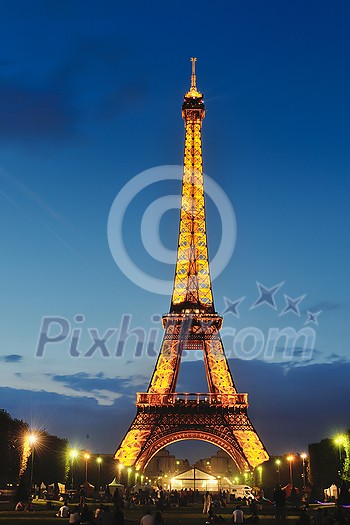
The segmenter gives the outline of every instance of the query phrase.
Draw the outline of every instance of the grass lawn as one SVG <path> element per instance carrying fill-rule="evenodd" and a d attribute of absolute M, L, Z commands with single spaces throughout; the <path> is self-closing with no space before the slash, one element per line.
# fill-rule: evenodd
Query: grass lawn
<path fill-rule="evenodd" d="M 58 519 L 55 515 L 60 504 L 55 504 L 55 508 L 51 510 L 46 509 L 44 504 L 39 503 L 35 503 L 36 510 L 32 513 L 16 512 L 12 510 L 13 505 L 3 505 L 0 508 L 0 524 L 7 524 L 11 525 L 22 524 L 34 525 L 38 524 L 43 525 L 51 525 L 61 523 L 68 523 L 68 519 Z M 163 515 L 166 525 L 204 525 L 206 520 L 202 512 L 202 507 L 198 505 L 186 508 L 174 508 L 164 511 Z M 138 525 L 141 517 L 144 513 L 144 508 L 131 509 L 124 510 L 126 521 L 128 525 Z M 272 514 L 273 508 L 264 509 L 264 515 L 262 515 L 260 521 L 261 525 L 271 525 L 276 523 Z M 231 515 L 234 507 L 232 505 L 225 509 L 221 509 L 218 513 L 224 517 L 227 523 L 231 523 Z M 294 513 L 288 519 L 289 523 L 294 524 L 298 518 Z"/>

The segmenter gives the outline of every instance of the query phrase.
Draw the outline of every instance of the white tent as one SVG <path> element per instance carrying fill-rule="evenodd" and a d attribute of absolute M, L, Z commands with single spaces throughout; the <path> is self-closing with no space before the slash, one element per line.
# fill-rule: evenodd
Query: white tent
<path fill-rule="evenodd" d="M 324 490 L 325 501 L 334 501 L 338 499 L 338 490 L 337 486 L 333 483 L 331 486 L 325 489 Z"/>
<path fill-rule="evenodd" d="M 218 479 L 214 476 L 206 472 L 196 468 L 192 468 L 188 470 L 179 474 L 171 479 L 171 490 L 177 490 L 186 489 L 199 490 L 200 492 L 213 491 L 218 491 Z"/>
<path fill-rule="evenodd" d="M 60 493 L 64 493 L 65 491 L 65 485 L 61 483 L 57 483 L 58 491 Z M 55 490 L 55 483 L 48 485 L 48 491 L 49 493 L 53 493 Z M 40 487 L 41 488 L 42 488 L 43 484 L 45 489 L 45 485 L 42 483 Z"/>
<path fill-rule="evenodd" d="M 112 482 L 108 485 L 110 490 L 111 495 L 113 496 L 115 491 L 118 490 L 121 496 L 123 494 L 124 490 L 124 485 L 121 484 L 117 482 L 116 478 L 114 478 Z"/>
<path fill-rule="evenodd" d="M 87 497 L 91 497 L 94 491 L 94 485 L 93 485 L 86 480 L 79 486 L 82 488 L 83 488 Z"/>

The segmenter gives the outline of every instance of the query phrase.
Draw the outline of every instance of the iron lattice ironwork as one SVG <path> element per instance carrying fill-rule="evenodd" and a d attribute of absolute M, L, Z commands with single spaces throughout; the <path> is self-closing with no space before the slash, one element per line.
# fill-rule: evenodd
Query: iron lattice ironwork
<path fill-rule="evenodd" d="M 178 250 L 170 312 L 163 317 L 164 337 L 156 365 L 147 392 L 137 394 L 137 414 L 115 454 L 115 459 L 125 466 L 133 466 L 138 470 L 143 470 L 154 455 L 167 445 L 179 440 L 196 439 L 209 442 L 225 450 L 231 457 L 241 471 L 253 468 L 270 458 L 247 415 L 248 395 L 237 393 L 227 361 L 219 331 L 224 320 L 215 312 L 210 275 L 206 230 L 201 131 L 205 110 L 202 94 L 198 92 L 196 85 L 195 63 L 196 59 L 192 59 L 192 71 L 191 88 L 185 95 L 182 110 L 185 126 L 184 164 Z M 208 394 L 176 393 L 176 386 L 183 350 L 199 350 L 203 352 L 208 388 Z"/>

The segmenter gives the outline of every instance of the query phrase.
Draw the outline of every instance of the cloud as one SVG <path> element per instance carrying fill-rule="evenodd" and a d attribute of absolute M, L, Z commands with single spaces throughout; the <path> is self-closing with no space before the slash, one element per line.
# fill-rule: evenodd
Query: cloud
<path fill-rule="evenodd" d="M 112 119 L 142 103 L 148 95 L 149 87 L 145 77 L 130 71 L 131 51 L 127 42 L 117 37 L 107 36 L 103 39 L 87 37 L 76 42 L 75 46 L 64 64 L 60 67 L 55 75 L 55 82 L 62 84 L 72 92 L 76 91 L 83 78 L 84 80 L 84 93 L 93 92 L 89 106 L 89 114 L 98 120 L 105 121 Z M 91 81 L 91 79 L 98 79 L 98 83 Z"/>
<path fill-rule="evenodd" d="M 99 124 L 114 118 L 144 102 L 149 90 L 146 78 L 129 68 L 132 59 L 130 43 L 114 35 L 101 38 L 78 38 L 70 44 L 67 51 L 63 49 L 60 55 L 50 57 L 45 63 L 40 62 L 40 68 L 34 67 L 28 72 L 27 64 L 8 63 L 11 67 L 8 73 L 4 73 L 4 66 L 0 73 L 0 138 L 4 140 L 25 142 L 42 141 L 65 141 L 73 139 L 85 139 L 91 131 L 91 124 Z"/>
<path fill-rule="evenodd" d="M 89 374 L 81 371 L 80 373 L 64 375 L 53 375 L 51 380 L 62 383 L 67 387 L 78 392 L 97 393 L 104 391 L 111 392 L 117 394 L 129 395 L 132 391 L 133 393 L 135 387 L 145 387 L 144 383 L 144 379 L 138 376 L 134 376 L 130 379 L 120 378 L 112 378 L 106 377 L 104 373 L 100 372 L 96 374 Z"/>
<path fill-rule="evenodd" d="M 0 360 L 1 360 L 7 363 L 17 363 L 21 361 L 22 361 L 23 357 L 22 355 L 16 354 L 7 354 L 9 355 L 0 356 Z"/>
<path fill-rule="evenodd" d="M 11 69 L 9 74 L 4 74 L 4 67 L 0 79 L 0 138 L 10 141 L 26 141 L 67 139 L 77 136 L 81 131 L 80 125 L 87 112 L 81 105 L 82 81 L 84 84 L 84 79 L 80 78 L 89 62 L 89 57 L 84 55 L 79 43 L 70 47 L 70 53 L 66 56 L 52 57 L 45 63 L 40 63 L 40 70 L 34 67 L 28 73 L 27 64 L 11 63 Z M 87 82 L 88 86 L 94 82 Z"/>
<path fill-rule="evenodd" d="M 122 400 L 116 400 L 113 405 L 103 406 L 99 405 L 97 401 L 91 397 L 75 397 L 46 392 L 34 392 L 27 390 L 18 390 L 10 388 L 0 388 L 1 406 L 7 410 L 13 416 L 28 422 L 32 428 L 43 428 L 53 434 L 68 438 L 72 445 L 94 451 L 109 453 L 114 453 L 136 413 L 134 401 L 126 398 Z"/>
<path fill-rule="evenodd" d="M 249 416 L 255 427 L 270 453 L 280 453 L 288 450 L 301 451 L 310 443 L 332 435 L 337 429 L 346 427 L 350 418 L 350 404 L 343 402 L 350 397 L 350 387 L 348 379 L 350 375 L 350 362 L 341 362 L 318 364 L 290 369 L 287 376 L 280 364 L 263 362 L 258 360 L 246 361 L 231 359 L 229 363 L 238 391 L 249 393 Z M 34 392 L 9 388 L 0 388 L 1 405 L 16 417 L 36 422 L 51 432 L 84 444 L 87 434 L 90 434 L 89 448 L 93 450 L 113 452 L 129 427 L 136 413 L 135 402 L 137 386 L 145 389 L 145 381 L 132 385 L 131 380 L 106 378 L 100 371 L 95 376 L 83 373 L 56 377 L 55 381 L 64 382 L 78 389 L 100 388 L 103 396 L 103 389 L 114 388 L 121 396 L 108 405 L 100 405 L 97 399 L 88 394 L 80 397 L 46 392 Z M 206 392 L 208 388 L 206 383 L 204 365 L 202 361 L 182 362 L 177 391 Z"/>
<path fill-rule="evenodd" d="M 327 356 L 326 357 L 327 362 L 330 363 L 346 363 L 350 361 L 345 357 L 335 353 L 332 353 Z"/>
<path fill-rule="evenodd" d="M 24 140 L 62 138 L 70 137 L 74 134 L 79 117 L 78 110 L 73 108 L 68 98 L 58 89 L 42 86 L 38 88 L 30 87 L 20 80 L 2 79 L 0 83 L 0 138 L 10 140 L 17 139 Z"/>
<path fill-rule="evenodd" d="M 309 366 L 317 363 L 319 360 L 315 360 L 322 355 L 322 351 L 312 348 L 308 348 L 298 347 L 293 349 L 282 349 L 281 354 L 281 359 L 283 360 L 278 362 L 283 368 L 285 375 L 290 370 L 294 368 L 301 367 Z"/>
<path fill-rule="evenodd" d="M 328 300 L 324 300 L 317 303 L 309 307 L 302 312 L 305 313 L 308 311 L 314 312 L 323 311 L 331 311 L 338 310 L 342 309 L 344 305 L 343 304 Z"/>
<path fill-rule="evenodd" d="M 289 366 L 298 366 L 308 364 L 310 364 L 310 361 L 313 361 L 323 353 L 319 350 L 314 348 L 306 348 L 300 347 L 292 348 L 278 347 L 275 351 L 283 358 L 288 361 Z"/>
<path fill-rule="evenodd" d="M 148 87 L 144 79 L 140 78 L 136 78 L 124 84 L 118 89 L 106 95 L 102 101 L 98 110 L 98 116 L 103 120 L 108 120 L 114 118 L 124 111 L 130 111 L 130 109 L 135 107 L 135 105 L 143 102 L 148 92 Z"/>

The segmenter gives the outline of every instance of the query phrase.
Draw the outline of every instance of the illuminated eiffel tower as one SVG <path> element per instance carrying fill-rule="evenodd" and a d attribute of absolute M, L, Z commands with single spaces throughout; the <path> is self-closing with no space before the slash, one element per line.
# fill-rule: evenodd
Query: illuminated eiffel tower
<path fill-rule="evenodd" d="M 133 467 L 137 470 L 144 470 L 153 456 L 164 447 L 176 441 L 192 439 L 209 442 L 223 449 L 233 460 L 240 471 L 250 470 L 270 458 L 247 415 L 248 394 L 237 393 L 228 365 L 219 331 L 224 320 L 215 312 L 210 275 L 207 244 L 202 159 L 201 127 L 205 112 L 202 94 L 197 90 L 195 67 L 196 58 L 192 58 L 192 73 L 190 90 L 185 94 L 182 110 L 185 126 L 184 164 L 177 259 L 170 313 L 163 317 L 164 336 L 156 365 L 147 392 L 137 394 L 137 414 L 115 454 L 115 459 L 126 467 Z M 208 389 L 208 393 L 176 393 L 176 386 L 183 350 L 203 350 Z"/>

